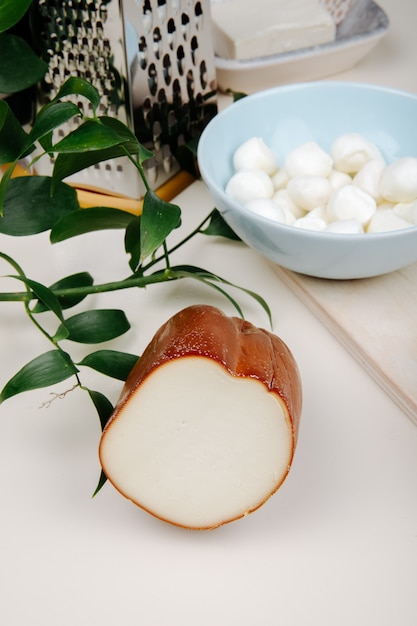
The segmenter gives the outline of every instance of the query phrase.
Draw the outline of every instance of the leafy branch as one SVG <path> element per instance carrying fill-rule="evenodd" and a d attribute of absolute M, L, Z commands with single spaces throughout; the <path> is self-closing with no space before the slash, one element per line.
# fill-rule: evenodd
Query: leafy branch
<path fill-rule="evenodd" d="M 124 124 L 114 118 L 98 115 L 100 96 L 96 88 L 82 78 L 70 77 L 61 87 L 55 98 L 41 109 L 28 130 L 20 122 L 6 99 L 0 99 L 0 167 L 4 171 L 0 180 L 0 233 L 18 237 L 49 231 L 51 245 L 93 231 L 116 229 L 124 231 L 124 250 L 127 256 L 127 276 L 123 279 L 97 284 L 87 271 L 69 275 L 48 286 L 32 279 L 14 259 L 0 250 L 0 259 L 11 268 L 7 280 L 13 279 L 22 286 L 21 290 L 0 292 L 0 302 L 21 302 L 29 319 L 50 344 L 50 349 L 23 366 L 4 386 L 0 393 L 0 404 L 19 393 L 56 384 L 71 378 L 75 378 L 75 386 L 87 392 L 98 414 L 103 429 L 113 410 L 112 402 L 101 393 L 84 386 L 81 379 L 81 368 L 88 367 L 101 374 L 124 381 L 139 356 L 114 350 L 95 350 L 77 363 L 61 343 L 65 341 L 94 345 L 117 338 L 129 330 L 130 323 L 121 309 L 92 309 L 73 314 L 66 313 L 93 294 L 147 287 L 151 285 L 181 280 L 195 280 L 223 295 L 243 318 L 243 312 L 236 298 L 231 295 L 230 288 L 240 290 L 256 300 L 271 320 L 270 308 L 262 297 L 204 269 L 191 265 L 171 265 L 172 254 L 200 234 L 237 238 L 215 209 L 196 227 L 177 243 L 169 246 L 169 236 L 181 226 L 181 210 L 178 205 L 162 200 L 148 183 L 143 165 L 153 155 Z M 75 189 L 64 182 L 67 177 L 106 160 L 127 157 L 145 186 L 142 213 L 137 215 L 115 208 L 98 206 L 87 209 L 80 208 Z M 23 16 L 32 0 L 5 0 L 0 6 L 0 92 L 11 94 L 37 82 L 47 68 L 19 38 L 6 32 Z M 24 167 L 31 173 L 39 159 L 46 155 L 54 161 L 52 176 L 18 175 L 18 168 Z M 56 141 L 57 132 L 76 119 L 75 129 Z M 50 332 L 43 321 L 45 311 L 55 318 L 55 330 Z M 88 117 L 74 101 L 85 99 L 90 103 Z M 13 58 L 26 68 L 19 73 L 13 70 Z M 101 474 L 96 493 L 106 481 Z"/>

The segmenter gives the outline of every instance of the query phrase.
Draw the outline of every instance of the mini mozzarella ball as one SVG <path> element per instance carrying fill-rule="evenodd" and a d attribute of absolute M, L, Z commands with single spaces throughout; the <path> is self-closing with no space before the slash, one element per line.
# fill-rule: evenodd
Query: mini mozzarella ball
<path fill-rule="evenodd" d="M 377 209 L 377 205 L 374 199 L 360 188 L 353 185 L 348 185 L 335 192 L 331 197 L 327 206 L 328 215 L 330 221 L 345 219 L 356 219 L 363 225 L 367 224 Z"/>
<path fill-rule="evenodd" d="M 272 220 L 283 223 L 286 223 L 286 220 L 284 212 L 281 207 L 274 202 L 271 198 L 258 198 L 247 201 L 245 205 L 248 209 L 257 214 Z"/>
<path fill-rule="evenodd" d="M 291 151 L 286 157 L 284 166 L 290 178 L 297 176 L 309 175 L 327 177 L 330 173 L 332 169 L 333 163 L 331 156 L 326 152 L 315 142 L 311 141 L 303 144 Z"/>
<path fill-rule="evenodd" d="M 230 196 L 237 201 L 244 204 L 250 200 L 257 198 L 265 198 L 272 197 L 274 191 L 272 182 L 268 174 L 261 170 L 243 170 L 234 174 L 227 183 L 225 191 Z"/>
<path fill-rule="evenodd" d="M 288 193 L 293 202 L 304 210 L 309 211 L 319 206 L 325 205 L 329 200 L 332 190 L 331 185 L 327 178 L 319 176 L 297 176 L 290 179 L 287 186 Z"/>
<path fill-rule="evenodd" d="M 333 190 L 337 190 L 344 186 L 349 185 L 347 184 L 352 184 L 352 178 L 348 173 L 342 172 L 338 170 L 332 169 L 328 177 L 328 179 Z"/>
<path fill-rule="evenodd" d="M 326 232 L 344 234 L 364 234 L 364 229 L 362 225 L 358 220 L 354 219 L 344 219 L 342 220 L 337 220 L 330 223 L 326 228 Z"/>
<path fill-rule="evenodd" d="M 299 228 L 315 231 L 325 231 L 327 227 L 327 222 L 319 217 L 312 217 L 309 213 L 303 217 L 296 220 L 293 225 L 294 227 Z"/>
<path fill-rule="evenodd" d="M 394 213 L 394 211 L 390 209 L 378 210 L 374 215 L 370 221 L 367 228 L 367 232 L 370 233 L 383 232 L 397 230 L 411 227 L 413 224 Z"/>
<path fill-rule="evenodd" d="M 251 169 L 259 169 L 270 175 L 274 173 L 278 167 L 278 161 L 277 156 L 266 144 L 262 138 L 256 137 L 252 137 L 239 146 L 234 153 L 233 158 L 233 164 L 236 171 Z"/>
<path fill-rule="evenodd" d="M 296 217 L 294 213 L 287 207 L 281 207 L 282 212 L 283 211 L 285 219 L 285 224 L 290 226 L 294 225 L 295 222 L 297 218 Z"/>
<path fill-rule="evenodd" d="M 289 194 L 287 189 L 283 189 L 279 190 L 273 194 L 272 199 L 282 208 L 289 211 L 293 214 L 296 219 L 304 216 L 306 211 L 294 203 Z"/>
<path fill-rule="evenodd" d="M 354 177 L 353 180 L 353 184 L 365 191 L 370 195 L 378 202 L 382 199 L 381 198 L 379 187 L 381 177 L 386 165 L 381 159 L 372 159 L 363 165 Z"/>
<path fill-rule="evenodd" d="M 386 201 L 383 200 L 378 203 L 377 208 L 379 210 L 390 209 L 394 209 L 394 208 L 396 205 L 396 203 L 394 203 Z"/>
<path fill-rule="evenodd" d="M 417 198 L 417 157 L 403 157 L 393 162 L 387 166 L 381 176 L 380 183 L 380 194 L 385 199 L 396 203 L 403 202 L 410 202 Z"/>
<path fill-rule="evenodd" d="M 331 147 L 331 155 L 334 161 L 334 168 L 340 171 L 351 174 L 355 174 L 362 168 L 364 164 L 373 159 L 379 159 L 383 161 L 383 158 L 378 148 L 372 143 L 358 133 L 347 133 L 338 137 L 333 143 Z"/>
<path fill-rule="evenodd" d="M 319 206 L 312 210 L 308 213 L 305 215 L 311 218 L 318 218 L 318 219 L 326 221 L 326 223 L 330 223 L 329 222 L 327 211 L 327 207 L 325 206 Z"/>
<path fill-rule="evenodd" d="M 271 179 L 275 190 L 279 190 L 285 188 L 288 182 L 289 178 L 287 171 L 283 168 L 281 168 L 275 173 L 271 176 Z"/>
<path fill-rule="evenodd" d="M 412 223 L 416 222 L 415 221 L 415 215 L 417 215 L 417 199 L 416 201 L 405 203 L 399 203 L 392 206 L 392 209 L 395 214 Z"/>

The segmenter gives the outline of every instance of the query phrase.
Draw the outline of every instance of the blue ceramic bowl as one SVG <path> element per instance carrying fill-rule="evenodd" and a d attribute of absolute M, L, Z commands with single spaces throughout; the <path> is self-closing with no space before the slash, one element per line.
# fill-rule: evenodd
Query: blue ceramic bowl
<path fill-rule="evenodd" d="M 369 277 L 392 272 L 417 261 L 417 226 L 389 232 L 368 234 L 340 234 L 311 231 L 284 225 L 250 211 L 226 195 L 225 186 L 233 173 L 232 156 L 236 148 L 246 140 L 254 136 L 261 137 L 276 152 L 281 163 L 289 151 L 308 141 L 315 141 L 328 152 L 333 141 L 341 134 L 353 132 L 359 133 L 377 145 L 387 162 L 406 156 L 417 156 L 417 95 L 377 86 L 356 83 L 318 81 L 274 88 L 245 97 L 223 110 L 208 124 L 199 141 L 198 160 L 201 175 L 225 220 L 244 242 L 275 263 L 293 271 L 313 276 L 334 279 L 349 279 Z"/>

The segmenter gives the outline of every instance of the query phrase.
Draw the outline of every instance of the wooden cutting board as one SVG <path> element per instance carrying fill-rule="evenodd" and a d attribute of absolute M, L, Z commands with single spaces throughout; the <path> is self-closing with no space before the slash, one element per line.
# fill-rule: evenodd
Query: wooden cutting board
<path fill-rule="evenodd" d="M 404 269 L 384 276 L 359 280 L 337 281 L 303 276 L 273 265 L 274 270 L 285 284 L 306 304 L 363 366 L 369 373 L 417 425 L 417 263 Z"/>

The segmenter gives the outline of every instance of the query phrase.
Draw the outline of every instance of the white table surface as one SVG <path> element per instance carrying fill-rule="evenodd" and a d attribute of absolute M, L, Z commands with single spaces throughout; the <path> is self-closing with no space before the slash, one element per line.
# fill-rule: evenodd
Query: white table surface
<path fill-rule="evenodd" d="M 51 397 L 46 389 L 13 398 L 0 405 L 0 624 L 7 626 L 272 626 L 415 626 L 417 619 L 417 429 L 331 335 L 279 280 L 265 261 L 242 244 L 201 237 L 192 242 L 174 261 L 195 263 L 262 294 L 272 306 L 275 331 L 289 344 L 300 366 L 304 389 L 304 407 L 299 443 L 291 473 L 281 489 L 256 514 L 212 532 L 185 531 L 160 522 L 123 499 L 107 484 L 95 499 L 90 499 L 98 477 L 97 447 L 100 431 L 97 416 L 82 392 L 76 391 L 44 408 L 39 407 Z M 120 235 L 109 232 L 101 249 L 102 235 L 88 235 L 41 253 L 43 236 L 26 240 L 0 236 L 0 250 L 11 253 L 35 279 L 51 281 L 71 272 L 89 269 L 98 281 L 127 274 Z M 380 0 L 391 19 L 390 33 L 355 69 L 333 78 L 378 83 L 417 92 L 416 0 Z M 96 298 L 96 305 L 123 306 L 133 323 L 133 332 L 117 341 L 115 347 L 139 354 L 160 324 L 185 305 L 200 302 L 214 303 L 233 315 L 232 307 L 218 295 L 191 283 L 181 283 Z M 50 348 L 32 328 L 19 305 L 0 303 L 0 385 L 30 358 Z M 196 224 L 213 206 L 202 183 L 197 182 L 178 197 L 187 225 Z M 256 324 L 267 326 L 266 316 L 253 301 L 240 297 L 247 317 Z M 121 385 L 108 379 L 102 389 L 115 401 Z M 68 381 L 53 389 L 58 392 L 68 390 Z M 94 385 L 97 379 L 91 374 L 87 382 Z M 11 271 L 2 264 L 0 275 Z"/>

